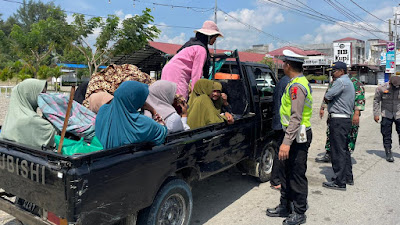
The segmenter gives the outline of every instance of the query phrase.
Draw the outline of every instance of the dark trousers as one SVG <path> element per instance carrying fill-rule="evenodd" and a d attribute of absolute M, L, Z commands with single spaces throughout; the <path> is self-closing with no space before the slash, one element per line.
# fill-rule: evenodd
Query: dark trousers
<path fill-rule="evenodd" d="M 331 151 L 331 155 L 332 167 L 336 178 L 335 182 L 340 186 L 346 186 L 346 180 L 353 180 L 352 170 L 352 166 L 350 152 L 348 148 L 348 143 L 349 141 L 348 136 L 350 132 L 352 124 L 352 120 L 349 118 L 330 118 L 330 133 Z"/>
<path fill-rule="evenodd" d="M 276 140 L 277 144 L 277 148 L 275 149 L 275 153 L 271 175 L 270 181 L 271 185 L 276 186 L 281 184 L 280 178 L 284 171 L 281 162 L 278 157 L 279 153 L 279 148 L 283 141 L 283 140 L 285 133 L 283 130 L 275 130 L 274 133 L 274 139 Z"/>
<path fill-rule="evenodd" d="M 382 117 L 381 126 L 381 131 L 383 138 L 383 144 L 385 149 L 390 149 L 391 151 L 392 145 L 392 126 L 393 122 L 394 122 L 396 126 L 396 130 L 399 136 L 399 141 L 400 139 L 400 119 L 396 120 L 393 118 L 390 119 L 385 117 Z"/>
<path fill-rule="evenodd" d="M 289 207 L 291 202 L 293 201 L 294 211 L 299 214 L 304 214 L 307 209 L 308 183 L 306 176 L 308 150 L 310 146 L 312 139 L 312 133 L 311 129 L 307 131 L 307 143 L 297 143 L 295 140 L 291 145 L 289 153 L 289 158 L 286 160 L 281 162 L 284 169 L 284 172 L 281 178 L 281 196 L 280 200 L 281 204 Z"/>

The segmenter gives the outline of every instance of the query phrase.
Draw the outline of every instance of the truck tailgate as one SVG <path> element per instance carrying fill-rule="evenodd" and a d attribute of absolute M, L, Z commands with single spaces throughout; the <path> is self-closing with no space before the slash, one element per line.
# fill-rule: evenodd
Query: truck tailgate
<path fill-rule="evenodd" d="M 66 180 L 66 170 L 62 165 L 62 156 L 59 158 L 52 152 L 36 150 L 2 141 L 0 143 L 0 188 L 5 190 L 5 191 L 34 204 L 42 208 L 50 211 L 63 218 L 67 218 L 69 211 L 67 199 Z"/>

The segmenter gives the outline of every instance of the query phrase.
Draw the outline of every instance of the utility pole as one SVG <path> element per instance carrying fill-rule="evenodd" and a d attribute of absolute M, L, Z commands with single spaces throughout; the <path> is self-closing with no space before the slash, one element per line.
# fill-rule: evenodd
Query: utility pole
<path fill-rule="evenodd" d="M 218 10 L 217 5 L 217 0 L 215 0 L 214 16 L 214 21 L 216 25 L 217 23 L 217 8 Z M 216 54 L 217 45 L 216 44 L 217 41 L 215 41 L 214 44 L 214 54 Z"/>
<path fill-rule="evenodd" d="M 391 28 L 391 19 L 389 19 L 389 41 L 393 41 L 393 32 Z"/>
<path fill-rule="evenodd" d="M 395 29 L 394 46 L 394 52 L 395 50 L 394 57 L 394 75 L 396 75 L 397 69 L 397 58 L 396 60 L 397 56 L 396 58 L 397 52 L 397 43 L 398 39 L 397 34 L 397 19 L 398 9 L 400 8 L 396 7 L 395 6 L 394 12 L 395 10 Z"/>

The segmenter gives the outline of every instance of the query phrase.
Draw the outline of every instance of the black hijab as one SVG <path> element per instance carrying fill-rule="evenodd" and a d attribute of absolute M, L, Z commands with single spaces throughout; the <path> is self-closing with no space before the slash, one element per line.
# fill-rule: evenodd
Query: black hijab
<path fill-rule="evenodd" d="M 197 32 L 195 37 L 190 38 L 190 40 L 185 43 L 177 52 L 178 54 L 182 49 L 195 45 L 199 45 L 205 48 L 207 53 L 207 58 L 204 64 L 203 69 L 203 76 L 207 79 L 208 79 L 210 64 L 210 59 L 211 59 L 208 47 L 209 38 L 211 38 L 211 37 L 206 35 L 199 32 Z"/>
<path fill-rule="evenodd" d="M 81 83 L 78 87 L 76 91 L 74 96 L 74 100 L 81 104 L 82 104 L 85 99 L 86 92 L 89 81 L 85 81 Z"/>

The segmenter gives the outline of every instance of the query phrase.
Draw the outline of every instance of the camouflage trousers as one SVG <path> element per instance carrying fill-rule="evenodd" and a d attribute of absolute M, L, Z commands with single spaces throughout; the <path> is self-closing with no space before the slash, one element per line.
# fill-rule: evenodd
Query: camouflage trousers
<path fill-rule="evenodd" d="M 348 144 L 348 148 L 351 154 L 352 152 L 353 154 L 355 147 L 356 141 L 358 134 L 359 125 L 352 125 L 351 130 L 348 136 L 349 143 Z M 330 151 L 330 146 L 329 133 L 330 135 L 329 128 L 329 117 L 327 120 L 327 130 L 326 132 L 327 138 L 325 147 L 326 151 Z"/>

